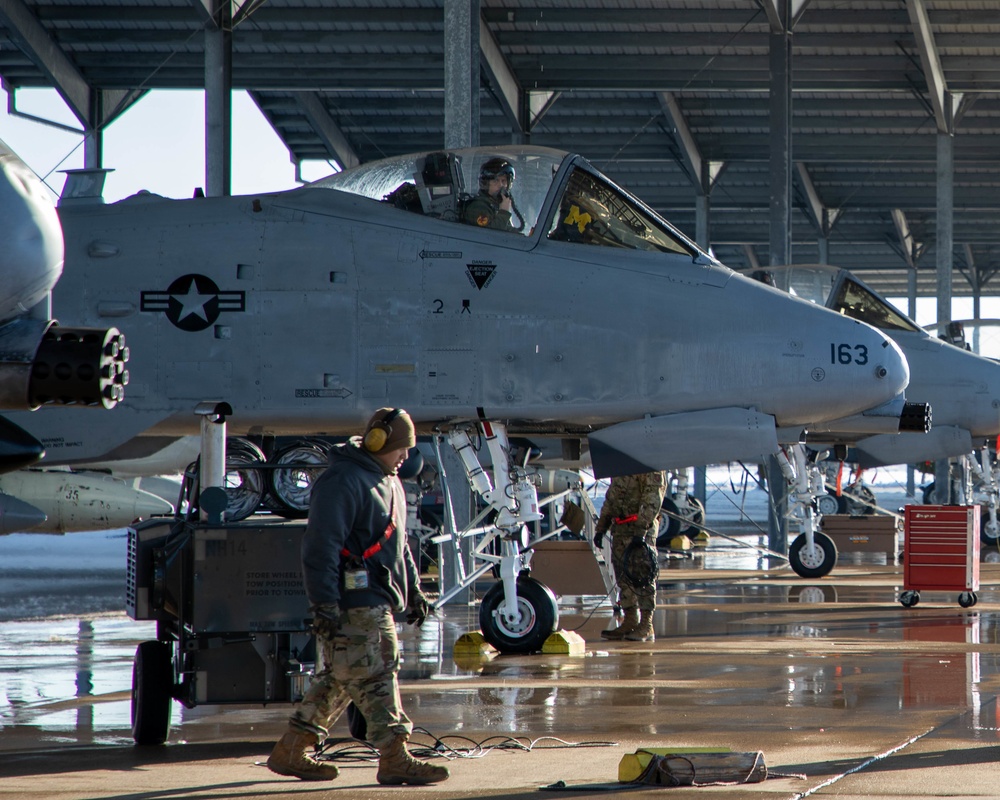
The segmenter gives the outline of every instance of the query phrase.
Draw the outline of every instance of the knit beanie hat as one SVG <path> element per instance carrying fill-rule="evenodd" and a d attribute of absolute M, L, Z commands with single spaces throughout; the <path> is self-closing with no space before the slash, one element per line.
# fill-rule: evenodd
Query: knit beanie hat
<path fill-rule="evenodd" d="M 371 453 L 389 452 L 395 449 L 404 447 L 411 448 L 416 444 L 414 424 L 406 411 L 398 408 L 381 408 L 373 414 L 366 427 L 362 440 L 364 448 Z"/>

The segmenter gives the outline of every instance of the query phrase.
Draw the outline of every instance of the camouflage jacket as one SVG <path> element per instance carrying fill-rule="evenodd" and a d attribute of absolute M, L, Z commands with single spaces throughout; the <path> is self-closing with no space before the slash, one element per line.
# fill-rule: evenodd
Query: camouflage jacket
<path fill-rule="evenodd" d="M 607 532 L 615 521 L 636 515 L 636 520 L 629 522 L 615 524 L 615 530 L 632 535 L 644 532 L 654 526 L 658 514 L 665 494 L 666 477 L 664 472 L 652 472 L 613 478 L 606 494 L 604 503 L 595 530 L 599 533 Z"/>

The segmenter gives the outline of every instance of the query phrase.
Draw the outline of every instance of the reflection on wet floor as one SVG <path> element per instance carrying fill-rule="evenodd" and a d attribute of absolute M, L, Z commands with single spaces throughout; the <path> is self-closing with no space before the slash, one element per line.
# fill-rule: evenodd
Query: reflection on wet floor
<path fill-rule="evenodd" d="M 876 735 L 889 745 L 950 719 L 950 733 L 995 743 L 999 727 L 993 698 L 1000 683 L 1000 567 L 984 553 L 979 603 L 972 610 L 958 607 L 952 594 L 928 592 L 917 608 L 901 607 L 902 570 L 879 553 L 843 553 L 833 575 L 818 581 L 801 580 L 782 561 L 762 554 L 767 535 L 746 522 L 728 522 L 731 539 L 713 538 L 707 549 L 665 556 L 654 618 L 655 643 L 606 642 L 598 635 L 612 620 L 612 604 L 603 596 L 563 597 L 560 604 L 561 628 L 579 633 L 587 642 L 586 656 L 570 657 L 547 655 L 455 658 L 452 648 L 461 635 L 478 628 L 478 606 L 450 605 L 420 628 L 400 627 L 404 705 L 415 723 L 432 731 L 550 734 L 581 739 L 664 736 L 689 746 L 759 747 L 765 742 L 829 748 L 829 731 L 836 731 L 838 746 Z M 129 744 L 131 671 L 136 645 L 155 636 L 155 625 L 106 611 L 107 596 L 121 591 L 118 573 L 80 595 L 72 557 L 63 572 L 70 577 L 57 603 L 58 617 L 26 621 L 0 617 L 0 751 L 77 744 Z M 290 705 L 184 707 L 174 702 L 170 743 L 268 738 L 281 730 Z M 18 563 L 17 597 L 60 591 L 52 582 L 43 557 Z M 123 549 L 123 539 L 110 539 L 102 546 Z M 67 613 L 75 596 L 79 613 Z"/>
<path fill-rule="evenodd" d="M 665 584 L 655 617 L 656 643 L 602 643 L 597 632 L 608 623 L 611 608 L 599 598 L 578 598 L 561 606 L 562 628 L 579 631 L 589 643 L 586 657 L 506 656 L 459 662 L 450 655 L 456 639 L 477 624 L 475 608 L 451 607 L 419 629 L 401 628 L 407 709 L 422 724 L 447 725 L 449 730 L 530 730 L 535 734 L 593 730 L 594 719 L 582 710 L 600 708 L 610 729 L 645 735 L 677 731 L 682 718 L 685 731 L 700 730 L 707 708 L 729 709 L 737 717 L 776 708 L 813 710 L 827 724 L 845 725 L 827 716 L 846 709 L 880 714 L 979 707 L 984 686 L 995 690 L 1000 672 L 995 646 L 1000 640 L 1000 599 L 995 586 L 983 591 L 982 609 L 966 610 L 941 604 L 905 610 L 895 600 L 899 574 L 863 571 L 836 584 L 831 601 L 803 602 L 802 586 L 789 577 Z M 0 624 L 0 748 L 29 746 L 25 742 L 120 743 L 129 741 L 131 663 L 136 643 L 154 635 L 154 627 L 115 615 Z M 289 708 L 201 707 L 186 710 L 175 704 L 173 740 L 191 741 L 233 734 L 244 725 L 279 724 Z M 768 728 L 769 711 L 754 724 Z"/>

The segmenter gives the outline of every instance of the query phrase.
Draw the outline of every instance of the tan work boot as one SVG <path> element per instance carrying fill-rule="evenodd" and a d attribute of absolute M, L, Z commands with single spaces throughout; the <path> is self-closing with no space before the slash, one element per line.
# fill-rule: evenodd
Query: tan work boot
<path fill-rule="evenodd" d="M 406 748 L 407 737 L 400 735 L 395 737 L 389 745 L 380 749 L 380 757 L 377 778 L 378 784 L 389 785 L 399 785 L 403 784 L 422 785 L 444 781 L 450 774 L 447 768 L 429 764 L 413 758 Z"/>
<path fill-rule="evenodd" d="M 613 629 L 604 630 L 600 633 L 602 638 L 616 640 L 625 638 L 625 636 L 635 630 L 639 623 L 639 611 L 637 607 L 625 608 L 625 615 L 621 626 Z"/>
<path fill-rule="evenodd" d="M 289 729 L 275 746 L 267 761 L 268 768 L 277 775 L 296 777 L 300 779 L 313 781 L 332 780 L 338 777 L 339 771 L 336 765 L 316 760 L 307 750 L 311 751 L 316 745 L 316 735 L 293 729 Z"/>
<path fill-rule="evenodd" d="M 635 629 L 625 635 L 624 639 L 630 641 L 655 641 L 655 636 L 653 626 L 653 611 L 643 609 L 640 614 L 640 618 L 638 624 Z"/>

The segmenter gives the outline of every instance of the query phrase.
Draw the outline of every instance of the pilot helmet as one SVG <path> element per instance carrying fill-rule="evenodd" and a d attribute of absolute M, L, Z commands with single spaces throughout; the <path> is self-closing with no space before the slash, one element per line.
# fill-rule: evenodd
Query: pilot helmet
<path fill-rule="evenodd" d="M 499 157 L 495 157 L 486 161 L 482 166 L 480 170 L 480 189 L 486 189 L 489 181 L 499 176 L 503 175 L 507 176 L 508 182 L 508 188 L 512 188 L 515 177 L 515 171 L 510 162 L 503 158 Z"/>

